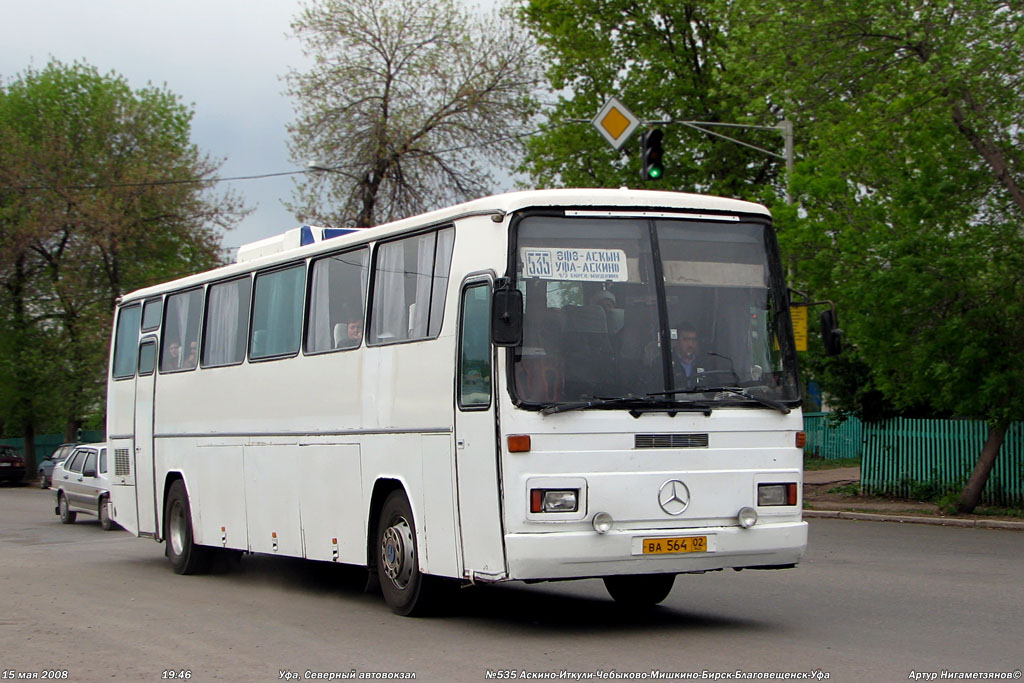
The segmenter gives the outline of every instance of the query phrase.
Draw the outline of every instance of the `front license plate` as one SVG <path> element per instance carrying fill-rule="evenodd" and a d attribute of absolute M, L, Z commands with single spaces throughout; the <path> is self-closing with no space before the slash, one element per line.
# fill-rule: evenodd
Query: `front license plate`
<path fill-rule="evenodd" d="M 683 553 L 704 552 L 708 550 L 706 536 L 691 536 L 689 537 L 663 538 L 646 538 L 642 540 L 642 554 L 668 554 Z"/>

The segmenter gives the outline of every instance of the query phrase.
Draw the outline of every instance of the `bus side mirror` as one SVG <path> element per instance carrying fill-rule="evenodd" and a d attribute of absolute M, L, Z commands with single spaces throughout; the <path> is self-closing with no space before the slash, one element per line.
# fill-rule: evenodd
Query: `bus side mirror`
<path fill-rule="evenodd" d="M 491 317 L 491 338 L 493 345 L 511 347 L 520 345 L 522 341 L 523 311 L 524 309 L 522 292 L 511 286 L 509 279 L 501 278 L 495 284 L 495 288 L 492 296 Z"/>
<path fill-rule="evenodd" d="M 842 331 L 838 326 L 838 320 L 834 309 L 830 308 L 822 312 L 820 316 L 822 340 L 823 340 L 826 355 L 831 356 L 836 356 L 841 354 L 842 350 Z"/>

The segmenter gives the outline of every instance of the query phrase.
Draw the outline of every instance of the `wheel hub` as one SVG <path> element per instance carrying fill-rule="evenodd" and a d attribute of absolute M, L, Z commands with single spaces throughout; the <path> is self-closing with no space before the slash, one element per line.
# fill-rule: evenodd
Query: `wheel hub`
<path fill-rule="evenodd" d="M 384 532 L 381 544 L 381 564 L 386 574 L 397 588 L 403 589 L 408 585 L 411 578 L 414 561 L 413 551 L 414 545 L 410 526 L 404 518 L 399 518 Z"/>

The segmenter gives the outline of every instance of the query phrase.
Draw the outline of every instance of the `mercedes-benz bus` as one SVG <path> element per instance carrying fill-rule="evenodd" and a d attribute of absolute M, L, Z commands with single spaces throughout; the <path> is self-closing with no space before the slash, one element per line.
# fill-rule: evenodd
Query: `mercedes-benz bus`
<path fill-rule="evenodd" d="M 425 609 L 445 584 L 602 578 L 613 600 L 642 607 L 665 599 L 677 575 L 729 568 L 781 569 L 796 566 L 805 551 L 808 527 L 802 519 L 802 416 L 789 299 L 769 212 L 761 205 L 723 198 L 657 191 L 567 189 L 517 192 L 485 198 L 377 227 L 335 233 L 306 227 L 240 250 L 237 263 L 123 295 L 118 304 L 109 371 L 107 434 L 114 462 L 112 518 L 132 533 L 161 542 L 176 573 L 202 573 L 218 553 L 243 551 L 365 566 L 395 613 L 412 614 Z"/>

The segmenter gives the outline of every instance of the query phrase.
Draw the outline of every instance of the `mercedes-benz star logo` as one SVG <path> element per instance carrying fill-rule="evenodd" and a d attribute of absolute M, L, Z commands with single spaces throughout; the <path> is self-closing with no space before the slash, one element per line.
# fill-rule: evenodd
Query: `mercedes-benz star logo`
<path fill-rule="evenodd" d="M 658 494 L 658 502 L 663 511 L 670 515 L 676 516 L 682 513 L 687 507 L 690 501 L 690 493 L 686 485 L 680 480 L 673 479 L 665 482 L 661 487 Z"/>

